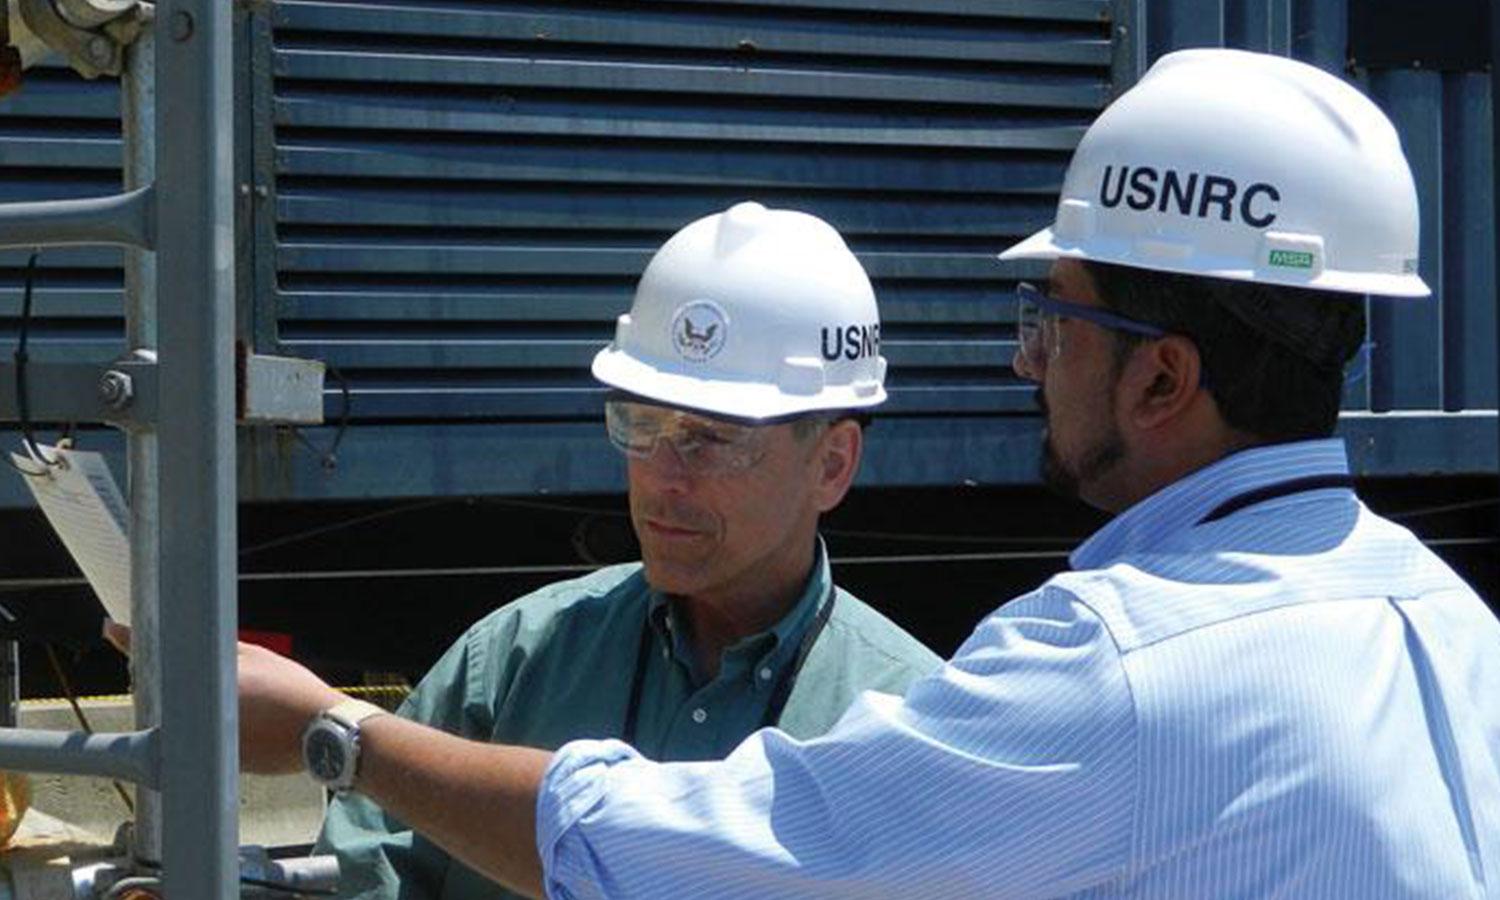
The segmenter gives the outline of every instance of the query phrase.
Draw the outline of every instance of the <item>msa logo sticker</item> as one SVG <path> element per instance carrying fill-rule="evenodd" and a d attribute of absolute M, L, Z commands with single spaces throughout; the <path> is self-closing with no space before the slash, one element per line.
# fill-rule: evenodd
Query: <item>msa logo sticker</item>
<path fill-rule="evenodd" d="M 851 361 L 878 356 L 880 344 L 880 327 L 878 323 L 864 325 L 825 326 L 821 329 L 822 355 L 825 360 L 832 361 L 843 359 Z"/>
<path fill-rule="evenodd" d="M 675 314 L 671 324 L 671 341 L 678 354 L 690 362 L 704 362 L 711 359 L 719 353 L 725 343 L 728 325 L 726 316 L 721 308 L 711 301 L 699 300 L 682 305 Z"/>
<path fill-rule="evenodd" d="M 1148 210 L 1204 219 L 1214 216 L 1227 223 L 1237 218 L 1253 228 L 1265 229 L 1277 220 L 1276 205 L 1281 201 L 1281 192 L 1273 184 L 1255 183 L 1243 187 L 1231 178 L 1194 172 L 1179 172 L 1173 169 L 1158 170 L 1148 166 L 1118 167 L 1105 166 L 1099 192 L 1100 203 L 1107 208 L 1117 208 L 1123 201 L 1130 209 L 1143 212 Z"/>
<path fill-rule="evenodd" d="M 1303 269 L 1313 269 L 1315 262 L 1315 256 L 1309 252 L 1282 250 L 1270 250 L 1268 261 L 1270 266 Z"/>

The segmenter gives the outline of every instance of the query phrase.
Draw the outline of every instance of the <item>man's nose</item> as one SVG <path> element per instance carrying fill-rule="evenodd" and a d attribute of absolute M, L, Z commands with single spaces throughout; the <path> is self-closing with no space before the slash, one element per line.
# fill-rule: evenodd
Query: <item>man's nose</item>
<path fill-rule="evenodd" d="M 683 487 L 690 479 L 691 473 L 674 441 L 665 436 L 660 436 L 654 443 L 649 454 L 639 462 L 640 467 L 655 481 L 665 486 Z"/>

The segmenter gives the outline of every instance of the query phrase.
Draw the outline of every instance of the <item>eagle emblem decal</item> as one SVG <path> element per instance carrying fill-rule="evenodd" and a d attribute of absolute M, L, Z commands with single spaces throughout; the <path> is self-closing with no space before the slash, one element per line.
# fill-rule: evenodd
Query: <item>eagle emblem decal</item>
<path fill-rule="evenodd" d="M 721 307 L 711 301 L 695 300 L 681 306 L 673 317 L 670 328 L 670 341 L 679 355 L 690 362 L 705 362 L 716 356 L 722 349 L 727 337 L 728 323 L 727 317 Z"/>

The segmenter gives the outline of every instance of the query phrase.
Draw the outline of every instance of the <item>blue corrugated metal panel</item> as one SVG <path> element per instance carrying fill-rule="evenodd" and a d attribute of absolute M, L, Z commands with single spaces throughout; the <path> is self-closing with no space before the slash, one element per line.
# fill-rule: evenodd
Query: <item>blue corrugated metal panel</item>
<path fill-rule="evenodd" d="M 812 211 L 839 226 L 869 269 L 882 299 L 895 415 L 964 416 L 1029 412 L 1031 391 L 1008 372 L 1014 336 L 1004 277 L 1036 272 L 1035 265 L 1004 270 L 992 259 L 997 248 L 1048 220 L 1070 149 L 1109 96 L 1112 55 L 1108 2 L 684 2 L 641 4 L 396 3 L 381 6 L 320 0 L 276 5 L 273 54 L 279 337 L 283 351 L 327 359 L 354 385 L 354 423 L 345 446 L 360 446 L 371 418 L 394 430 L 399 422 L 487 421 L 497 438 L 510 420 L 597 418 L 600 392 L 586 373 L 654 248 L 681 224 L 745 198 Z M 923 480 L 930 463 L 876 467 L 882 484 Z M 587 480 L 572 469 L 550 489 L 581 490 Z M 978 458 L 991 475 L 1011 463 Z"/>
<path fill-rule="evenodd" d="M 1033 481 L 1038 428 L 1028 387 L 1011 376 L 1012 307 L 1000 301 L 1013 279 L 1038 267 L 999 267 L 993 251 L 1049 220 L 1068 154 L 1092 116 L 1150 60 L 1178 46 L 1218 44 L 1287 53 L 1339 72 L 1347 58 L 1346 0 L 600 0 L 552 3 L 295 0 L 258 8 L 246 102 L 262 166 L 253 181 L 269 189 L 253 239 L 255 325 L 261 349 L 330 360 L 354 385 L 353 421 L 330 470 L 286 434 L 256 432 L 241 453 L 244 496 L 295 499 L 381 495 L 613 490 L 621 486 L 619 462 L 598 434 L 598 391 L 585 373 L 653 248 L 683 222 L 745 198 L 808 209 L 839 225 L 876 280 L 887 325 L 893 401 L 871 441 L 863 483 L 887 485 Z M 1350 383 L 1348 407 L 1404 412 L 1345 419 L 1360 472 L 1382 474 L 1493 471 L 1496 405 L 1494 220 L 1489 81 L 1480 74 L 1360 71 L 1352 77 L 1393 114 L 1414 163 L 1424 209 L 1423 271 L 1440 295 L 1434 302 L 1377 307 L 1369 369 Z M 118 87 L 51 67 L 29 73 L 25 92 L 0 104 L 0 200 L 107 194 L 119 185 Z M 119 352 L 119 253 L 70 249 L 45 254 L 34 356 L 103 359 Z M 0 253 L 0 353 L 15 325 L 23 253 Z M 23 502 L 13 485 L 0 488 L 0 506 Z M 333 441 L 333 427 L 306 431 L 316 445 Z M 341 404 L 331 388 L 327 410 L 335 421 Z"/>
<path fill-rule="evenodd" d="M 27 72 L 21 92 L 0 102 L 0 202 L 28 202 L 105 195 L 120 190 L 119 85 L 107 79 L 88 83 L 57 64 L 45 63 Z M 30 356 L 38 361 L 105 360 L 118 354 L 123 335 L 121 253 L 113 249 L 67 249 L 43 251 L 39 264 L 30 341 Z M 0 251 L 0 352 L 8 360 L 16 337 L 27 251 Z"/>
<path fill-rule="evenodd" d="M 1334 72 L 1343 67 L 1347 54 L 1347 11 L 1343 0 L 1159 0 L 1136 0 L 1144 14 L 1148 60 L 1153 60 L 1172 50 L 1192 47 L 1221 46 L 1290 55 Z"/>
<path fill-rule="evenodd" d="M 1370 333 L 1376 349 L 1371 372 L 1371 408 L 1377 411 L 1396 409 L 1441 409 L 1443 359 L 1446 349 L 1442 324 L 1443 283 L 1440 276 L 1443 268 L 1442 225 L 1445 221 L 1442 170 L 1444 142 L 1441 96 L 1442 73 L 1410 71 L 1373 73 L 1369 80 L 1370 93 L 1381 103 L 1401 133 L 1404 148 L 1415 178 L 1421 209 L 1420 275 L 1435 290 L 1433 299 L 1414 302 L 1374 302 L 1370 309 Z"/>
<path fill-rule="evenodd" d="M 338 466 L 331 472 L 287 434 L 273 436 L 280 445 L 264 456 L 241 453 L 242 484 L 254 483 L 259 500 L 316 500 L 371 496 L 457 496 L 555 493 L 561 483 L 578 492 L 615 492 L 624 485 L 623 459 L 609 448 L 597 421 L 557 421 L 494 423 L 451 421 L 432 423 L 411 422 L 363 428 L 340 444 Z M 938 418 L 891 417 L 877 420 L 867 440 L 859 485 L 961 485 L 967 483 L 1024 483 L 1032 481 L 1041 438 L 1039 420 L 1032 416 L 977 416 Z M 1347 438 L 1354 472 L 1367 477 L 1483 472 L 1494 463 L 1499 435 L 1492 416 L 1475 413 L 1434 416 L 1412 413 L 1355 413 L 1342 420 L 1339 432 Z M 118 477 L 124 477 L 123 442 L 117 432 L 101 431 L 84 435 L 85 444 L 105 451 Z M 0 479 L 0 508 L 30 504 L 19 477 Z M 334 428 L 307 429 L 306 436 L 318 448 L 331 445 Z M 0 429 L 0 446 L 17 446 L 17 434 Z"/>
<path fill-rule="evenodd" d="M 1396 124 L 1413 169 L 1422 209 L 1421 273 L 1435 291 L 1431 301 L 1373 302 L 1371 308 L 1371 357 L 1366 375 L 1352 385 L 1345 406 L 1381 411 L 1398 410 L 1435 415 L 1462 410 L 1495 410 L 1497 377 L 1494 339 L 1497 289 L 1493 242 L 1495 223 L 1491 129 L 1492 105 L 1488 76 L 1482 73 L 1438 72 L 1415 69 L 1348 72 L 1347 0 L 1136 0 L 1145 6 L 1147 60 L 1187 46 L 1230 46 L 1289 54 L 1350 78 L 1384 108 Z M 1429 471 L 1435 456 L 1413 455 L 1410 472 Z M 1493 451 L 1472 459 L 1482 470 L 1495 471 Z M 1423 432 L 1410 416 L 1399 419 L 1412 434 Z"/>
<path fill-rule="evenodd" d="M 1445 409 L 1496 408 L 1500 403 L 1500 379 L 1496 373 L 1497 287 L 1494 247 L 1496 223 L 1493 184 L 1494 179 L 1491 80 L 1486 74 L 1454 74 L 1444 78 L 1443 118 L 1450 139 L 1445 141 L 1447 155 L 1443 165 L 1442 191 L 1445 216 L 1442 225 L 1443 266 L 1440 274 L 1443 292 L 1445 349 L 1443 377 Z"/>

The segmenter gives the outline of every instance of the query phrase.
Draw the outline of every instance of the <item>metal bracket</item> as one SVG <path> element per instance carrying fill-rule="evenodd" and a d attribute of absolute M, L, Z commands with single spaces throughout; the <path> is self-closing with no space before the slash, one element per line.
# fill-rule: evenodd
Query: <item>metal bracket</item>
<path fill-rule="evenodd" d="M 86 78 L 92 79 L 104 74 L 118 76 L 123 72 L 124 48 L 135 40 L 151 15 L 152 6 L 135 0 L 15 0 L 23 21 L 30 31 L 63 57 L 73 69 Z"/>
<path fill-rule="evenodd" d="M 28 413 L 35 423 L 102 422 L 128 430 L 153 426 L 158 416 L 159 374 L 155 352 L 139 349 L 127 357 L 107 364 L 30 362 L 27 366 Z M 237 418 L 241 424 L 321 424 L 323 420 L 323 394 L 325 366 L 321 361 L 243 353 L 239 357 L 236 374 Z M 18 422 L 15 365 L 0 363 L 0 422 Z"/>
<path fill-rule="evenodd" d="M 19 70 L 6 72 L 14 82 L 10 87 L 19 87 L 21 71 L 30 67 L 40 60 L 50 55 L 51 50 L 41 38 L 31 32 L 17 12 L 17 0 L 8 0 L 0 10 L 4 14 L 5 25 L 3 29 L 4 43 L 15 49 L 15 56 L 6 60 L 7 65 L 19 65 Z"/>
<path fill-rule="evenodd" d="M 323 394 L 325 365 L 322 361 L 254 354 L 247 352 L 241 343 L 237 379 L 237 419 L 244 424 L 321 424 L 323 420 Z"/>
<path fill-rule="evenodd" d="M 158 375 L 154 355 L 147 351 L 139 351 L 130 357 L 104 365 L 93 363 L 28 363 L 26 375 L 30 419 L 39 423 L 105 422 L 123 428 L 143 427 L 155 422 L 158 402 Z M 15 365 L 4 364 L 0 366 L 0 421 L 17 422 Z"/>

